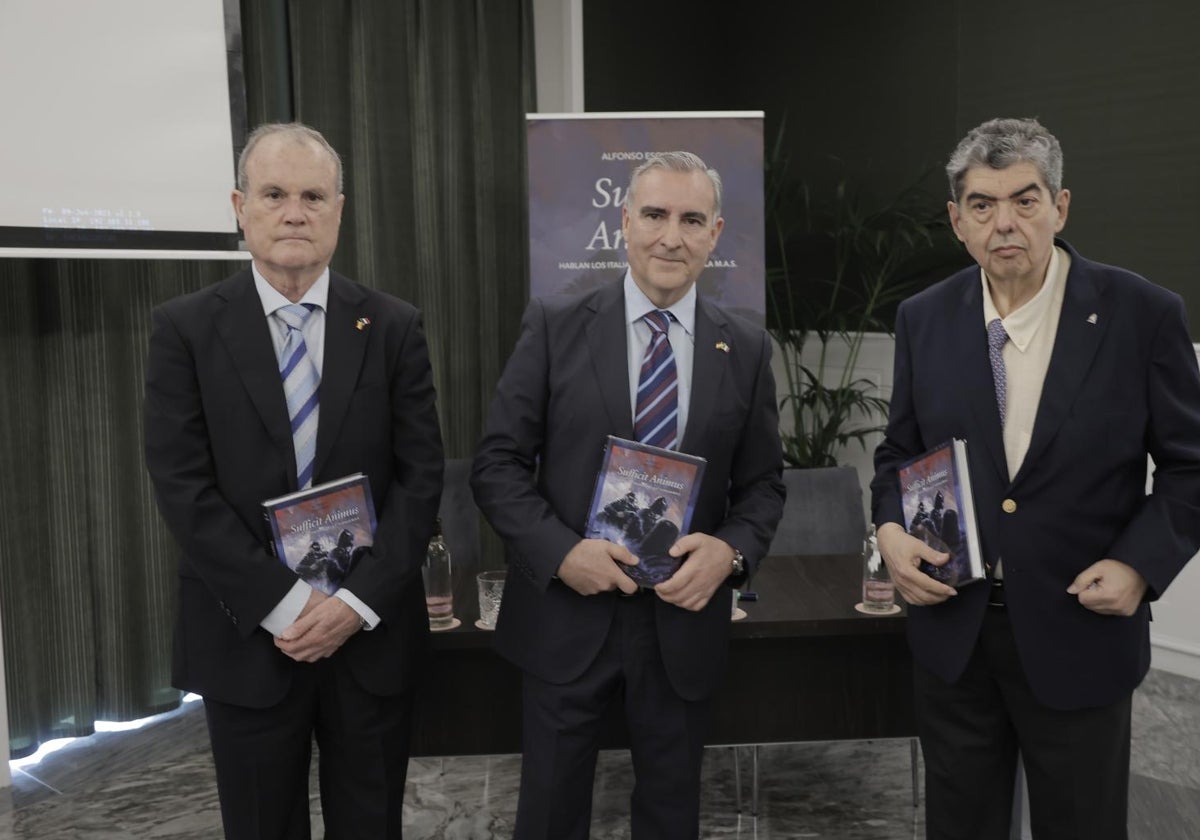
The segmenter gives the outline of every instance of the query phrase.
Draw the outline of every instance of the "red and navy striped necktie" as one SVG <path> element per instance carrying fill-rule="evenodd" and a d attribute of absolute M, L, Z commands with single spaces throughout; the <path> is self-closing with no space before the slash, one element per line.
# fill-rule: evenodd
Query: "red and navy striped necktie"
<path fill-rule="evenodd" d="M 644 355 L 639 378 L 634 423 L 635 438 L 641 442 L 668 449 L 674 448 L 677 442 L 678 398 L 677 373 L 674 355 L 668 336 L 668 330 L 672 316 L 668 311 L 654 310 L 642 317 L 651 330 L 651 338 Z"/>

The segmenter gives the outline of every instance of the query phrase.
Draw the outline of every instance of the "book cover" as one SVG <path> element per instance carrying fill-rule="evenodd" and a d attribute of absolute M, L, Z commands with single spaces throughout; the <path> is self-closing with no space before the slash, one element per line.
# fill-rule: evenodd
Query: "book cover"
<path fill-rule="evenodd" d="M 376 522 L 369 481 L 361 472 L 263 502 L 264 511 L 272 533 L 274 553 L 287 567 L 312 586 L 326 594 L 333 594 L 359 557 L 372 545 Z"/>
<path fill-rule="evenodd" d="M 603 463 L 597 477 L 584 537 L 605 539 L 624 546 L 640 559 L 639 566 L 620 566 L 640 587 L 651 587 L 668 579 L 681 565 L 682 559 L 671 557 L 667 552 L 679 537 L 688 533 L 706 462 L 703 458 L 608 436 Z"/>
<path fill-rule="evenodd" d="M 906 531 L 938 550 L 950 553 L 950 561 L 940 567 L 921 561 L 921 570 L 938 580 L 956 587 L 984 578 L 985 574 L 968 470 L 965 441 L 956 439 L 945 442 L 899 468 L 899 478 Z"/>

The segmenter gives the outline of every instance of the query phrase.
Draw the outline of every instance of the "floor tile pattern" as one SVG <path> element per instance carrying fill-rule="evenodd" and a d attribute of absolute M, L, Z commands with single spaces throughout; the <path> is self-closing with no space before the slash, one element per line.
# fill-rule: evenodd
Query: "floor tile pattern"
<path fill-rule="evenodd" d="M 203 713 L 198 703 L 133 732 L 103 733 L 78 741 L 26 770 L 14 770 L 13 788 L 0 791 L 0 840 L 129 840 L 133 838 L 219 838 L 220 820 Z M 752 751 L 747 746 L 738 750 L 743 809 L 739 812 L 733 748 L 713 748 L 705 755 L 702 830 L 705 838 L 864 840 L 907 840 L 924 836 L 923 812 L 912 805 L 909 743 L 905 740 L 770 745 L 760 748 L 758 815 L 751 815 Z M 1131 840 L 1194 840 L 1200 837 L 1200 682 L 1153 670 L 1134 698 L 1130 831 Z M 517 755 L 412 760 L 405 806 L 405 836 L 411 840 L 486 840 L 511 837 L 519 774 Z M 628 754 L 615 750 L 601 754 L 596 780 L 592 837 L 604 840 L 628 839 L 628 800 L 632 783 Z M 314 839 L 322 839 L 319 803 L 313 795 Z"/>

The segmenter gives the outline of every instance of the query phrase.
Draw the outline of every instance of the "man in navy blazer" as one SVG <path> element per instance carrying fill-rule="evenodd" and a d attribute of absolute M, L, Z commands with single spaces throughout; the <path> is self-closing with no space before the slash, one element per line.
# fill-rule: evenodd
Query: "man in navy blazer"
<path fill-rule="evenodd" d="M 630 268 L 624 279 L 583 294 L 531 301 L 524 317 L 521 335 L 498 385 L 471 479 L 477 502 L 506 545 L 509 568 L 496 633 L 498 651 L 523 670 L 523 774 L 514 837 L 571 840 L 588 837 L 600 721 L 607 708 L 623 699 L 636 777 L 631 805 L 633 838 L 695 839 L 699 830 L 699 779 L 706 711 L 727 659 L 731 588 L 764 557 L 782 511 L 781 450 L 768 338 L 764 332 L 698 297 L 695 284 L 721 231 L 719 176 L 693 154 L 677 152 L 653 158 L 634 172 L 622 214 Z M 669 338 L 678 366 L 679 450 L 708 459 L 689 534 L 676 541 L 670 553 L 684 561 L 677 573 L 653 589 L 640 589 L 620 568 L 636 560 L 617 543 L 582 538 L 607 435 L 632 438 L 639 371 L 651 333 L 642 316 L 655 310 L 670 311 Z"/>
<path fill-rule="evenodd" d="M 1062 153 L 1058 141 L 1035 120 L 1000 119 L 983 123 L 961 140 L 947 167 L 951 188 L 950 221 L 977 264 L 902 303 L 897 315 L 894 389 L 886 435 L 876 454 L 873 509 L 880 549 L 908 609 L 919 727 L 926 763 L 927 819 L 929 838 L 1007 839 L 1018 749 L 1026 769 L 1034 837 L 1126 838 L 1131 696 L 1149 667 L 1149 603 L 1160 596 L 1200 545 L 1200 377 L 1181 298 L 1127 271 L 1087 260 L 1055 236 L 1066 223 L 1070 194 L 1062 185 Z M 955 590 L 918 571 L 919 560 L 942 563 L 948 559 L 904 531 L 897 470 L 903 463 L 951 437 L 965 439 L 987 580 Z M 1154 460 L 1153 491 L 1146 494 L 1147 454 Z"/>
<path fill-rule="evenodd" d="M 427 643 L 428 629 L 420 571 L 441 493 L 442 449 L 428 352 L 416 309 L 401 300 L 361 286 L 329 270 L 343 207 L 340 159 L 321 135 L 307 126 L 272 124 L 252 132 L 242 155 L 233 203 L 254 263 L 223 282 L 157 307 L 147 363 L 145 414 L 146 458 L 161 512 L 181 548 L 173 685 L 204 697 L 227 838 L 309 838 L 308 777 L 313 734 L 320 748 L 321 803 L 328 838 L 400 838 L 415 666 Z M 292 430 L 279 360 L 290 329 L 277 313 L 291 303 L 312 308 L 301 331 L 319 378 L 313 485 L 361 471 L 368 476 L 378 519 L 372 548 L 356 558 L 332 597 L 308 586 L 268 551 L 271 538 L 260 504 L 305 485 Z"/>

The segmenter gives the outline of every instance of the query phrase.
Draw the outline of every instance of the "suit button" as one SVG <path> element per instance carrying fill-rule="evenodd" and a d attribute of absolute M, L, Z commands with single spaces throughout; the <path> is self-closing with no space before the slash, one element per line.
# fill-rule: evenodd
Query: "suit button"
<path fill-rule="evenodd" d="M 1012 499 L 1005 499 L 1002 503 L 1002 508 L 1005 513 L 1014 513 L 1017 509 L 1017 503 Z"/>

